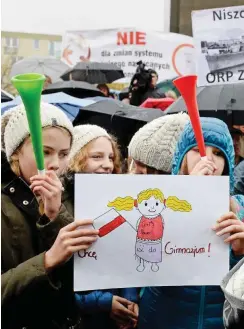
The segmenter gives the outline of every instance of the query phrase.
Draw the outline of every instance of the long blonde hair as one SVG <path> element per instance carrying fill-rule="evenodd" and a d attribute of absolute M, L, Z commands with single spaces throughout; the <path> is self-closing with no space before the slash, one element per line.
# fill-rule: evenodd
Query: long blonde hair
<path fill-rule="evenodd" d="M 88 152 L 90 144 L 94 141 L 91 141 L 82 148 L 80 150 L 70 161 L 68 168 L 68 171 L 71 172 L 78 173 L 82 173 L 84 170 L 86 166 L 86 162 L 88 158 Z M 118 144 L 116 139 L 114 136 L 110 135 L 111 139 L 108 140 L 112 143 L 112 147 L 114 154 L 114 161 L 113 159 L 114 167 L 113 174 L 117 174 L 121 173 L 121 167 L 122 165 L 121 160 L 121 156 Z"/>
<path fill-rule="evenodd" d="M 123 210 L 128 211 L 130 211 L 140 203 L 153 197 L 163 203 L 165 203 L 165 206 L 170 209 L 174 211 L 186 212 L 190 212 L 192 209 L 191 205 L 185 200 L 180 200 L 175 196 L 170 196 L 166 200 L 162 191 L 156 188 L 154 189 L 148 189 L 140 192 L 138 195 L 136 201 L 133 197 L 129 196 L 122 198 L 123 197 L 118 197 L 114 200 L 113 201 L 108 203 L 108 207 L 112 207 L 117 210 L 119 211 Z"/>

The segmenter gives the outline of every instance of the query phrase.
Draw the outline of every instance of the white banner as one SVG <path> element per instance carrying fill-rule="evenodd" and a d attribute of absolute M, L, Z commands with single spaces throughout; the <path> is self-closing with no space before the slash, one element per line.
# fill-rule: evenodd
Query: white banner
<path fill-rule="evenodd" d="M 144 31 L 132 28 L 124 28 L 122 29 L 94 30 L 86 31 L 69 31 L 64 35 L 62 45 L 62 60 L 71 67 L 81 61 L 85 61 L 113 63 L 122 69 L 126 77 L 122 82 L 129 82 L 136 70 L 136 63 L 140 60 L 146 63 L 146 68 L 150 68 L 156 70 L 159 75 L 159 81 L 172 78 L 183 75 L 195 73 L 194 49 L 192 37 L 179 34 Z"/>
<path fill-rule="evenodd" d="M 196 48 L 196 63 L 198 78 L 198 86 L 217 85 L 227 84 L 240 82 L 244 83 L 244 6 L 232 6 L 234 7 L 211 9 L 192 12 L 192 24 L 195 48 Z"/>
<path fill-rule="evenodd" d="M 74 268 L 74 291 L 81 291 L 114 288 L 154 286 L 211 285 L 218 285 L 229 269 L 229 246 L 224 243 L 224 238 L 216 235 L 212 228 L 218 218 L 229 211 L 229 177 L 168 176 L 147 175 L 87 175 L 77 174 L 75 178 L 75 219 L 94 219 L 94 226 L 99 232 L 99 237 L 95 244 L 88 250 L 81 251 L 75 255 Z"/>

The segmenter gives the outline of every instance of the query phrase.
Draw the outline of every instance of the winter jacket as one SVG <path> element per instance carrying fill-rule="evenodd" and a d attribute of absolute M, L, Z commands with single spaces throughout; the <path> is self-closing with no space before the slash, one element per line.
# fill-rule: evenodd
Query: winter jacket
<path fill-rule="evenodd" d="M 1 222 L 1 268 L 2 274 L 1 278 L 2 306 L 2 328 L 7 329 L 18 329 L 24 327 L 28 329 L 56 329 L 61 328 L 66 329 L 75 315 L 74 306 L 74 300 L 72 290 L 72 265 L 68 264 L 48 274 L 44 267 L 44 257 L 45 251 L 51 247 L 56 238 L 60 229 L 70 223 L 73 219 L 62 204 L 58 217 L 51 222 L 45 215 L 40 217 L 38 209 L 38 204 L 34 195 L 25 181 L 14 175 L 10 168 L 7 161 L 2 167 Z"/>
<path fill-rule="evenodd" d="M 225 295 L 226 299 L 224 305 L 223 315 L 225 328 L 228 329 L 244 329 L 244 259 L 242 259 L 226 276 L 221 283 L 221 287 Z"/>
<path fill-rule="evenodd" d="M 240 194 L 244 195 L 244 160 L 242 160 L 236 167 L 234 171 L 235 187 L 235 194 Z"/>
<path fill-rule="evenodd" d="M 75 298 L 78 306 L 82 313 L 82 318 L 84 325 L 85 329 L 93 329 L 102 328 L 111 329 L 116 328 L 114 321 L 110 317 L 112 301 L 113 296 L 116 295 L 127 299 L 133 302 L 138 303 L 139 291 L 137 288 L 126 288 L 124 289 L 120 289 L 102 290 L 88 291 L 75 294 Z M 62 201 L 71 214 L 72 216 L 74 213 L 74 203 L 70 201 L 74 199 L 74 175 L 70 173 L 63 177 L 63 183 L 65 190 Z"/>
<path fill-rule="evenodd" d="M 139 329 L 147 329 L 149 328 L 158 329 L 224 329 L 223 322 L 223 311 L 224 295 L 219 286 L 181 286 L 179 287 L 152 287 L 146 288 L 140 302 Z M 201 122 L 204 136 L 205 144 L 219 148 L 223 153 L 226 159 L 230 180 L 230 191 L 233 192 L 234 182 L 233 172 L 234 170 L 234 152 L 233 143 L 227 127 L 221 120 L 210 118 L 201 118 Z M 196 142 L 191 124 L 188 122 L 178 142 L 173 161 L 172 175 L 178 175 L 184 156 L 192 147 L 196 146 Z M 232 251 L 230 253 L 230 269 L 243 257 L 235 257 Z"/>

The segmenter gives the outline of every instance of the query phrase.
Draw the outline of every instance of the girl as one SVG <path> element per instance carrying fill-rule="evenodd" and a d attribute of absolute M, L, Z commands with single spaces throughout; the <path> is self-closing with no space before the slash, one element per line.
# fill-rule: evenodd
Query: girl
<path fill-rule="evenodd" d="M 66 115 L 56 107 L 42 102 L 41 107 L 42 130 L 44 149 L 46 175 L 36 175 L 37 171 L 25 109 L 23 105 L 18 106 L 7 112 L 2 116 L 2 148 L 5 152 L 7 161 L 2 168 L 1 220 L 2 250 L 2 327 L 9 329 L 26 327 L 47 329 L 64 328 L 77 323 L 73 318 L 74 308 L 72 302 L 72 280 L 67 280 L 66 267 L 62 265 L 77 251 L 86 249 L 96 239 L 98 232 L 94 230 L 76 229 L 93 221 L 78 221 L 72 224 L 73 218 L 61 203 L 62 185 L 58 177 L 66 169 L 73 136 L 73 127 Z M 42 214 L 40 215 L 38 207 L 37 196 L 42 205 Z M 71 269 L 68 274 L 72 275 Z M 66 280 L 71 286 L 67 285 Z"/>
<path fill-rule="evenodd" d="M 131 173 L 138 174 L 171 174 L 173 156 L 178 139 L 183 130 L 185 125 L 189 120 L 188 114 L 183 113 L 176 114 L 164 116 L 154 120 L 142 127 L 133 137 L 128 148 L 129 156 L 132 161 L 130 165 L 131 169 Z"/>
<path fill-rule="evenodd" d="M 146 288 L 141 301 L 140 309 L 139 328 L 142 329 L 150 327 L 155 329 L 164 327 L 168 329 L 223 329 L 223 323 L 222 314 L 224 298 L 220 288 L 215 286 L 201 287 L 190 287 L 156 287 Z M 194 134 L 190 123 L 187 124 L 178 142 L 174 158 L 172 172 L 175 176 L 177 174 L 192 175 L 229 175 L 230 179 L 230 191 L 233 191 L 234 182 L 233 178 L 234 160 L 234 152 L 233 143 L 228 128 L 225 123 L 220 120 L 213 118 L 201 118 L 204 139 L 206 146 L 207 160 L 201 160 Z M 231 267 L 237 263 L 244 253 L 244 240 L 242 232 L 244 231 L 244 223 L 240 221 L 234 213 L 231 212 L 221 217 L 213 228 L 217 235 L 220 236 L 227 233 L 232 234 L 224 241 L 232 245 L 230 256 Z"/>
<path fill-rule="evenodd" d="M 64 180 L 66 188 L 64 195 L 64 202 L 73 216 L 74 210 L 74 204 L 69 202 L 74 199 L 74 173 L 110 174 L 121 173 L 120 153 L 115 139 L 108 134 L 103 128 L 95 125 L 82 125 L 74 127 L 75 137 L 74 144 L 70 156 L 69 171 Z M 77 303 L 84 316 L 85 328 L 89 329 L 104 328 L 109 329 L 121 327 L 131 328 L 136 325 L 138 313 L 137 296 L 137 290 L 133 288 L 129 289 L 120 289 L 97 291 L 93 291 L 87 294 L 80 293 L 75 295 Z"/>
<path fill-rule="evenodd" d="M 112 207 L 117 210 L 124 210 L 131 211 L 135 206 L 142 216 L 139 219 L 136 226 L 137 236 L 136 240 L 135 253 L 139 260 L 139 264 L 137 268 L 137 271 L 141 272 L 145 270 L 145 262 L 150 263 L 152 272 L 157 272 L 159 269 L 158 263 L 162 262 L 162 240 L 164 228 L 164 221 L 161 214 L 166 207 L 176 211 L 191 211 L 191 206 L 187 201 L 181 200 L 173 196 L 169 197 L 165 200 L 163 193 L 158 189 L 149 189 L 139 193 L 137 198 L 135 201 L 132 197 L 118 198 L 108 204 L 109 207 Z"/>

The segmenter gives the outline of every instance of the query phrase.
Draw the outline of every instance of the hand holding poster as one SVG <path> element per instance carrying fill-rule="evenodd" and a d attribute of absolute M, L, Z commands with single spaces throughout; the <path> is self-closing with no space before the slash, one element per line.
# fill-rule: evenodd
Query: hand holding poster
<path fill-rule="evenodd" d="M 227 177 L 167 176 L 123 175 L 85 175 L 77 174 L 75 179 L 75 218 L 94 218 L 94 228 L 99 230 L 99 240 L 88 250 L 82 251 L 75 255 L 74 274 L 74 291 L 81 291 L 112 288 L 153 286 L 208 285 L 218 285 L 229 268 L 229 246 L 225 244 L 222 237 L 218 237 L 211 228 L 219 217 L 228 211 L 229 197 L 229 183 Z"/>
<path fill-rule="evenodd" d="M 146 64 L 146 68 L 156 70 L 159 75 L 159 81 L 176 77 L 177 76 L 195 73 L 195 63 L 193 41 L 191 37 L 184 35 L 172 33 L 165 33 L 139 30 L 134 28 L 125 28 L 121 29 L 117 29 L 81 31 L 69 31 L 63 36 L 62 49 L 62 60 L 71 67 L 80 62 L 102 62 L 115 64 L 124 71 L 125 76 L 124 83 L 129 83 L 137 68 L 137 62 L 141 60 Z"/>
<path fill-rule="evenodd" d="M 192 12 L 192 25 L 194 40 L 196 51 L 196 66 L 198 78 L 198 86 L 225 84 L 235 83 L 244 81 L 244 6 L 233 6 L 233 7 L 202 10 Z"/>

